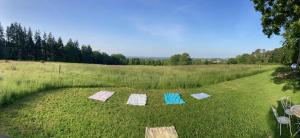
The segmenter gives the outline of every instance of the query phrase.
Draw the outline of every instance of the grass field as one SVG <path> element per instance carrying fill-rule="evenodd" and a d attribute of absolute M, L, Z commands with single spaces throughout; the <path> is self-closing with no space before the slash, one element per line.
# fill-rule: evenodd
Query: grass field
<path fill-rule="evenodd" d="M 111 66 L 87 64 L 48 63 L 32 62 L 17 62 L 11 61 L 7 63 L 3 61 L 0 61 L 0 106 L 11 103 L 28 94 L 57 88 L 86 87 L 101 87 L 105 86 L 116 87 L 125 87 L 141 89 L 141 90 L 156 89 L 185 88 L 196 88 L 234 79 L 259 73 L 272 69 L 274 66 L 242 65 L 231 65 L 187 66 L 165 66 L 161 67 L 149 66 Z"/>
<path fill-rule="evenodd" d="M 18 137 L 144 137 L 145 127 L 169 126 L 174 125 L 180 137 L 266 137 L 270 136 L 277 137 L 279 133 L 276 128 L 275 120 L 269 108 L 273 105 L 278 107 L 278 99 L 283 96 L 291 96 L 294 103 L 300 105 L 299 92 L 282 91 L 282 85 L 273 83 L 271 74 L 277 66 L 235 65 L 182 66 L 172 67 L 128 66 L 112 66 L 73 64 L 52 63 L 24 62 L 2 62 L 0 68 L 1 103 L 6 106 L 0 107 L 0 134 Z M 178 106 L 168 106 L 163 103 L 163 93 L 172 91 L 181 92 L 186 104 Z M 148 101 L 146 107 L 127 106 L 126 102 L 129 95 L 136 92 L 148 94 Z M 87 97 L 100 90 L 110 90 L 117 93 L 105 103 L 90 100 Z M 205 92 L 213 96 L 208 99 L 197 101 L 189 95 L 197 92 Z M 288 134 L 285 126 L 284 135 Z M 59 74 L 59 64 L 61 69 Z"/>

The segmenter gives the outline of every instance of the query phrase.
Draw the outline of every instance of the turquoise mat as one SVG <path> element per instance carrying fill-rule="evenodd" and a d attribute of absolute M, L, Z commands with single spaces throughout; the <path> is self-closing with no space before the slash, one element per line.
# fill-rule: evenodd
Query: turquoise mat
<path fill-rule="evenodd" d="M 165 93 L 164 96 L 164 100 L 166 104 L 184 104 L 185 103 L 183 99 L 181 97 L 179 93 Z"/>

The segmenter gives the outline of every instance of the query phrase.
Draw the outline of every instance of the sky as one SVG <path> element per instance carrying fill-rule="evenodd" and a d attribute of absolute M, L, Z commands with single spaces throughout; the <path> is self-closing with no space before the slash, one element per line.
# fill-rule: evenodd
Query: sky
<path fill-rule="evenodd" d="M 121 53 L 127 56 L 150 57 L 168 57 L 174 54 L 186 52 L 195 58 L 225 58 L 234 57 L 239 54 L 245 53 L 249 53 L 259 48 L 269 50 L 280 47 L 282 38 L 278 36 L 267 38 L 262 32 L 260 21 L 261 14 L 254 10 L 253 3 L 249 0 L 50 0 L 0 0 L 0 23 L 5 27 L 14 22 L 18 22 L 27 27 L 31 27 L 32 30 L 39 30 L 42 32 L 51 32 L 56 37 L 61 36 L 65 43 L 70 37 L 74 40 L 78 40 L 80 44 L 90 44 L 94 50 L 97 50 L 111 54 L 116 53 Z"/>

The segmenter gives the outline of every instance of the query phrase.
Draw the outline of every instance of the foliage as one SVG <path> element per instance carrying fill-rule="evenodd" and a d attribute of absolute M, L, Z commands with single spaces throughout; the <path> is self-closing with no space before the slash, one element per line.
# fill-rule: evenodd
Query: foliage
<path fill-rule="evenodd" d="M 179 62 L 181 55 L 180 54 L 176 54 L 172 56 L 171 56 L 169 60 L 169 64 L 172 65 L 178 65 L 179 63 Z"/>
<path fill-rule="evenodd" d="M 71 39 L 65 45 L 60 37 L 57 40 L 50 32 L 49 34 L 43 33 L 43 35 L 37 30 L 33 36 L 31 29 L 27 29 L 19 24 L 18 23 L 14 23 L 7 27 L 6 31 L 6 35 L 4 35 L 4 30 L 0 23 L 0 59 L 26 60 L 34 60 L 53 61 L 76 62 L 90 63 L 111 64 L 126 64 L 125 60 L 117 57 L 124 57 L 124 56 L 120 54 L 116 57 L 110 56 L 105 53 L 101 53 L 97 51 L 93 51 L 90 45 L 84 45 L 80 46 L 78 42 Z"/>
<path fill-rule="evenodd" d="M 65 47 L 64 48 L 65 53 L 66 55 L 64 61 L 69 62 L 76 62 L 80 61 L 81 52 L 80 51 L 79 45 L 77 41 L 75 42 L 71 41 L 73 40 L 71 38 L 67 43 Z"/>
<path fill-rule="evenodd" d="M 262 14 L 261 21 L 262 21 L 263 33 L 267 35 L 269 37 L 274 34 L 277 35 L 283 34 L 284 38 L 285 38 L 284 45 L 284 46 L 294 51 L 289 51 L 289 53 L 284 53 L 288 55 L 294 55 L 288 58 L 293 61 L 290 62 L 298 62 L 299 65 L 300 63 L 300 48 L 299 50 L 300 42 L 299 44 L 300 38 L 300 1 L 296 0 L 252 0 L 255 6 L 256 7 L 254 8 Z M 298 56 L 298 60 L 294 57 L 297 55 Z"/>
<path fill-rule="evenodd" d="M 111 56 L 113 60 L 113 63 L 116 64 L 123 65 L 128 64 L 127 61 L 126 57 L 124 55 L 120 54 L 112 54 Z"/>
<path fill-rule="evenodd" d="M 200 59 L 193 59 L 192 62 L 193 65 L 199 65 L 203 64 L 203 61 Z"/>
<path fill-rule="evenodd" d="M 227 63 L 230 64 L 279 64 L 277 63 L 285 64 L 287 65 L 292 63 L 293 62 L 291 59 L 291 58 L 295 58 L 293 55 L 295 54 L 289 54 L 295 51 L 290 49 L 285 46 L 284 47 L 273 49 L 275 50 L 269 50 L 269 51 L 262 49 L 258 49 L 253 52 L 250 54 L 245 54 L 239 55 L 234 58 L 231 58 L 227 60 Z"/>
<path fill-rule="evenodd" d="M 184 53 L 180 54 L 176 54 L 170 57 L 169 62 L 170 65 L 188 65 L 192 64 L 192 60 L 189 54 L 187 53 Z"/>
<path fill-rule="evenodd" d="M 0 22 L 0 59 L 4 57 L 4 53 L 3 52 L 5 44 L 4 31 L 2 26 Z"/>
<path fill-rule="evenodd" d="M 179 65 L 190 65 L 192 62 L 192 60 L 189 54 L 188 53 L 185 53 L 181 54 L 181 55 L 179 59 Z"/>
<path fill-rule="evenodd" d="M 227 64 L 237 64 L 239 62 L 234 58 L 229 58 L 227 62 Z"/>

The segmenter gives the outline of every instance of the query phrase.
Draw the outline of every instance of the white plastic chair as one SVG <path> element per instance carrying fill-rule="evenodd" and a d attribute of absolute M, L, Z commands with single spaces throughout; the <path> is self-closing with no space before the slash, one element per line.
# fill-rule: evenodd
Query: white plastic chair
<path fill-rule="evenodd" d="M 281 99 L 281 104 L 284 110 L 284 113 L 288 115 L 289 117 L 290 119 L 293 114 L 290 109 L 291 107 L 291 101 L 290 97 L 284 97 L 282 98 Z"/>
<path fill-rule="evenodd" d="M 280 137 L 281 135 L 281 125 L 287 125 L 290 129 L 290 135 L 292 135 L 291 128 L 291 122 L 290 118 L 283 116 L 278 116 L 278 114 L 275 108 L 273 106 L 272 109 L 274 115 L 276 119 L 278 124 L 279 124 L 280 130 Z"/>

